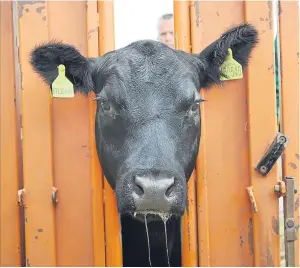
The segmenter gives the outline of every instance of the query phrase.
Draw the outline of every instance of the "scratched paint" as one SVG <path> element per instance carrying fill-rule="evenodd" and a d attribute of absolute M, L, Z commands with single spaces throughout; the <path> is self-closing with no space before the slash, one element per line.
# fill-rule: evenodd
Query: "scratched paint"
<path fill-rule="evenodd" d="M 45 7 L 45 1 L 41 0 L 42 1 L 20 1 L 18 2 L 19 12 L 19 17 L 21 18 L 24 14 L 24 9 L 27 12 L 29 12 L 32 5 L 40 4 L 44 4 L 41 6 L 36 8 L 36 12 L 41 13 L 42 11 Z"/>
<path fill-rule="evenodd" d="M 199 1 L 194 1 L 194 9 L 195 11 L 196 25 L 198 29 L 200 22 L 200 5 Z"/>
<path fill-rule="evenodd" d="M 248 225 L 248 237 L 249 253 L 252 257 L 254 253 L 253 237 L 253 225 L 252 218 L 249 218 Z"/>
<path fill-rule="evenodd" d="M 299 197 L 298 197 L 295 202 L 295 210 L 296 212 L 299 208 Z"/>
<path fill-rule="evenodd" d="M 272 17 L 273 13 L 272 14 L 273 10 L 272 0 L 269 0 L 268 3 L 268 10 L 269 8 L 268 19 L 269 29 L 272 30 L 273 28 L 273 15 Z"/>
<path fill-rule="evenodd" d="M 297 169 L 297 165 L 295 163 L 291 162 L 288 163 L 288 164 L 291 168 L 296 169 Z"/>
<path fill-rule="evenodd" d="M 274 232 L 278 235 L 279 235 L 279 222 L 278 218 L 277 218 L 273 216 L 272 219 L 272 228 Z"/>

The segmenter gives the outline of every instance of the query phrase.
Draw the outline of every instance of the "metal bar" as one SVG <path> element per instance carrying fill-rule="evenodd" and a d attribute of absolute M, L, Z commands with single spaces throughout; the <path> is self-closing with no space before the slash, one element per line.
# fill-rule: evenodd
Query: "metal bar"
<path fill-rule="evenodd" d="M 103 174 L 101 166 L 99 162 L 98 155 L 96 150 L 95 137 L 95 123 L 96 107 L 96 103 L 93 99 L 94 95 L 89 101 L 90 113 L 90 136 L 91 158 L 91 176 L 93 192 L 92 207 L 93 205 L 93 234 L 94 256 L 94 266 L 99 267 L 105 267 L 105 244 L 104 221 L 103 193 L 103 182 L 102 180 Z M 88 54 L 89 57 L 97 57 L 99 48 L 98 43 L 98 29 L 99 25 L 98 23 L 97 2 L 87 1 L 87 12 Z"/>
<path fill-rule="evenodd" d="M 0 50 L 0 214 L 0 266 L 21 266 L 21 251 L 20 220 L 19 209 L 16 202 L 16 195 L 19 188 L 18 151 L 18 139 L 16 102 L 14 52 L 14 38 L 12 2 L 6 2 L 0 1 L 0 37 L 1 41 Z"/>
<path fill-rule="evenodd" d="M 295 184 L 299 186 L 300 185 L 299 160 L 300 151 L 299 144 L 299 97 L 300 99 L 299 90 L 300 85 L 299 78 L 299 4 L 295 1 L 280 1 L 279 24 L 279 29 L 280 33 L 279 37 L 280 49 L 280 63 L 281 69 L 279 73 L 281 76 L 281 99 L 282 109 L 281 114 L 282 120 L 281 125 L 283 133 L 289 137 L 289 144 L 283 154 L 283 177 L 292 176 L 295 178 Z M 299 204 L 299 188 L 298 193 L 294 195 L 295 209 L 294 214 L 296 225 L 299 224 L 300 215 Z M 299 239 L 294 242 L 295 248 L 295 266 L 299 267 L 300 263 L 299 246 Z"/>
<path fill-rule="evenodd" d="M 14 49 L 15 71 L 15 81 L 16 103 L 16 110 L 17 120 L 16 118 L 17 130 L 18 130 L 16 136 L 17 136 L 18 158 L 18 167 L 17 165 L 19 176 L 19 189 L 24 189 L 23 168 L 23 159 L 22 136 L 22 126 L 21 103 L 21 78 L 22 80 L 19 52 L 19 20 L 18 3 L 15 1 L 13 1 L 12 4 L 13 21 L 14 33 Z M 25 232 L 25 214 L 24 207 L 20 207 L 20 231 L 21 243 L 20 247 L 21 255 L 21 265 L 22 267 L 26 266 L 26 255 Z"/>
<path fill-rule="evenodd" d="M 26 190 L 24 194 L 25 218 L 26 266 L 56 266 L 54 208 L 51 199 L 52 188 L 53 184 L 52 157 L 52 126 L 51 103 L 49 92 L 49 88 L 43 84 L 38 76 L 33 72 L 28 59 L 29 53 L 35 45 L 48 39 L 48 16 L 43 17 L 47 13 L 48 9 L 47 2 L 39 2 L 31 3 L 19 1 L 18 6 L 20 39 L 19 39 L 21 75 L 22 99 L 23 154 L 24 187 Z M 41 10 L 41 13 L 37 13 L 36 10 Z"/>
<path fill-rule="evenodd" d="M 297 232 L 294 215 L 295 207 L 294 200 L 295 186 L 294 177 L 287 177 L 285 178 L 286 188 L 286 196 L 284 197 L 285 219 L 285 224 L 286 246 L 286 259 L 287 267 L 295 267 L 295 242 L 297 239 Z"/>
<path fill-rule="evenodd" d="M 253 230 L 254 252 L 255 261 L 253 266 L 280 266 L 279 233 L 278 223 L 279 207 L 278 199 L 274 191 L 274 187 L 279 179 L 279 172 L 277 161 L 268 175 L 264 177 L 255 170 L 255 166 L 265 151 L 272 142 L 277 133 L 276 106 L 276 96 L 274 72 L 274 48 L 273 25 L 272 11 L 273 5 L 271 1 L 247 1 L 245 4 L 245 17 L 246 21 L 251 23 L 258 28 L 260 42 L 253 52 L 247 74 L 248 80 L 248 118 L 249 132 L 250 154 L 250 176 L 259 212 L 253 214 Z"/>
<path fill-rule="evenodd" d="M 202 129 L 199 155 L 196 168 L 197 172 L 197 202 L 199 239 L 198 237 L 200 266 L 253 266 L 251 205 L 246 188 L 250 185 L 248 153 L 249 147 L 248 140 L 247 107 L 247 90 L 246 79 L 228 82 L 222 87 L 216 87 L 206 90 L 200 90 L 206 102 L 201 104 L 201 121 Z M 192 53 L 198 53 L 208 45 L 220 37 L 222 33 L 232 26 L 244 22 L 244 1 L 193 1 L 191 10 L 192 26 Z"/>
<path fill-rule="evenodd" d="M 188 182 L 188 206 L 183 218 L 182 233 L 182 267 L 198 266 L 198 258 L 197 235 L 197 222 L 196 199 L 196 175 L 195 170 Z M 189 53 L 191 52 L 190 33 L 190 1 L 173 1 L 174 17 L 174 37 L 175 49 L 181 50 Z"/>
<path fill-rule="evenodd" d="M 85 97 L 80 94 L 76 94 L 74 98 L 70 99 L 52 98 L 53 127 L 53 153 L 55 186 L 58 190 L 57 197 L 59 201 L 55 209 L 56 215 L 56 242 L 57 266 L 94 266 L 93 209 L 92 200 L 93 196 L 91 163 L 92 159 L 90 145 L 90 115 L 89 98 Z M 50 40 L 56 39 L 75 46 L 83 56 L 88 56 L 87 27 L 87 7 L 85 1 L 46 1 L 48 8 L 47 14 Z"/>
<path fill-rule="evenodd" d="M 113 191 L 107 182 L 105 177 L 103 175 L 104 183 L 104 204 L 105 226 L 106 255 L 106 266 L 111 267 L 122 266 L 122 254 L 121 233 L 119 215 L 117 210 L 117 206 L 116 197 Z M 114 8 L 113 1 L 98 1 L 99 27 L 99 54 L 100 56 L 110 51 L 114 50 L 115 46 L 114 27 Z"/>
<path fill-rule="evenodd" d="M 196 167 L 196 183 L 197 209 L 198 245 L 198 262 L 200 267 L 207 267 L 211 266 L 210 255 L 209 223 L 208 196 L 207 181 L 206 162 L 205 141 L 206 137 L 205 132 L 206 125 L 205 112 L 205 104 L 200 106 L 201 116 L 201 137 L 199 153 L 197 160 Z M 193 1 L 190 7 L 191 29 L 191 53 L 198 53 L 203 49 L 202 40 L 203 42 L 202 34 L 202 30 L 199 26 L 200 10 L 200 1 Z M 200 92 L 203 97 L 205 97 L 205 91 L 200 88 Z"/>

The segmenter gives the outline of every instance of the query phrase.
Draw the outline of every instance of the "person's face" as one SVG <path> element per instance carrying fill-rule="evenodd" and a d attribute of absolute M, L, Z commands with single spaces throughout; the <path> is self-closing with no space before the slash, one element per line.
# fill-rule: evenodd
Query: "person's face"
<path fill-rule="evenodd" d="M 159 27 L 159 41 L 163 43 L 171 48 L 174 48 L 174 44 L 173 27 L 173 19 L 168 19 L 170 20 L 160 20 Z"/>

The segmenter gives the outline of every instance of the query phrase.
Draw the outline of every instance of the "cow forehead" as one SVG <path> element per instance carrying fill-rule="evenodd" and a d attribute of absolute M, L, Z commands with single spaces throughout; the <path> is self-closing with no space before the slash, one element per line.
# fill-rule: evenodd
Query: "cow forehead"
<path fill-rule="evenodd" d="M 177 52 L 158 42 L 152 41 L 145 41 L 141 42 L 136 42 L 127 47 L 118 50 L 113 53 L 109 54 L 109 59 L 105 60 L 106 66 L 97 74 L 98 87 L 102 85 L 109 95 L 117 95 L 121 93 L 125 93 L 124 98 L 127 96 L 134 97 L 132 96 L 147 98 L 152 97 L 156 95 L 161 96 L 165 94 L 175 94 L 182 98 L 186 97 L 189 98 L 197 86 L 197 74 L 187 59 L 183 60 Z"/>

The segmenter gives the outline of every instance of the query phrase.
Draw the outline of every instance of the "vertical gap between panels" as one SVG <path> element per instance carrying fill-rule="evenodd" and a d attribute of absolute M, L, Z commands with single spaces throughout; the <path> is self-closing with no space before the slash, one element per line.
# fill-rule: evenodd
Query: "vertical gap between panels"
<path fill-rule="evenodd" d="M 13 30 L 14 46 L 14 57 L 15 79 L 16 101 L 16 117 L 17 137 L 18 163 L 19 189 L 23 189 L 24 185 L 23 174 L 23 161 L 22 138 L 22 129 L 21 98 L 21 73 L 19 55 L 19 26 L 18 9 L 18 5 L 17 1 L 12 1 Z M 26 259 L 25 226 L 25 219 L 24 208 L 20 206 L 20 244 L 21 266 L 24 267 L 26 266 Z M 16 193 L 16 199 L 18 194 Z"/>
<path fill-rule="evenodd" d="M 273 0 L 273 14 L 272 19 L 273 17 L 274 33 L 274 73 L 276 96 L 276 111 L 278 132 L 280 132 L 282 128 L 282 115 L 281 94 L 281 63 L 280 58 L 281 60 L 280 41 L 280 33 L 279 26 L 280 28 L 279 20 L 280 4 L 279 0 Z M 284 208 L 283 197 L 279 197 L 278 202 L 279 207 L 278 224 L 280 240 L 279 244 L 280 258 L 280 266 L 283 267 L 285 266 L 285 247 L 284 224 Z M 279 165 L 278 172 L 278 179 L 283 181 L 283 165 L 282 156 L 280 156 L 278 160 Z"/>

